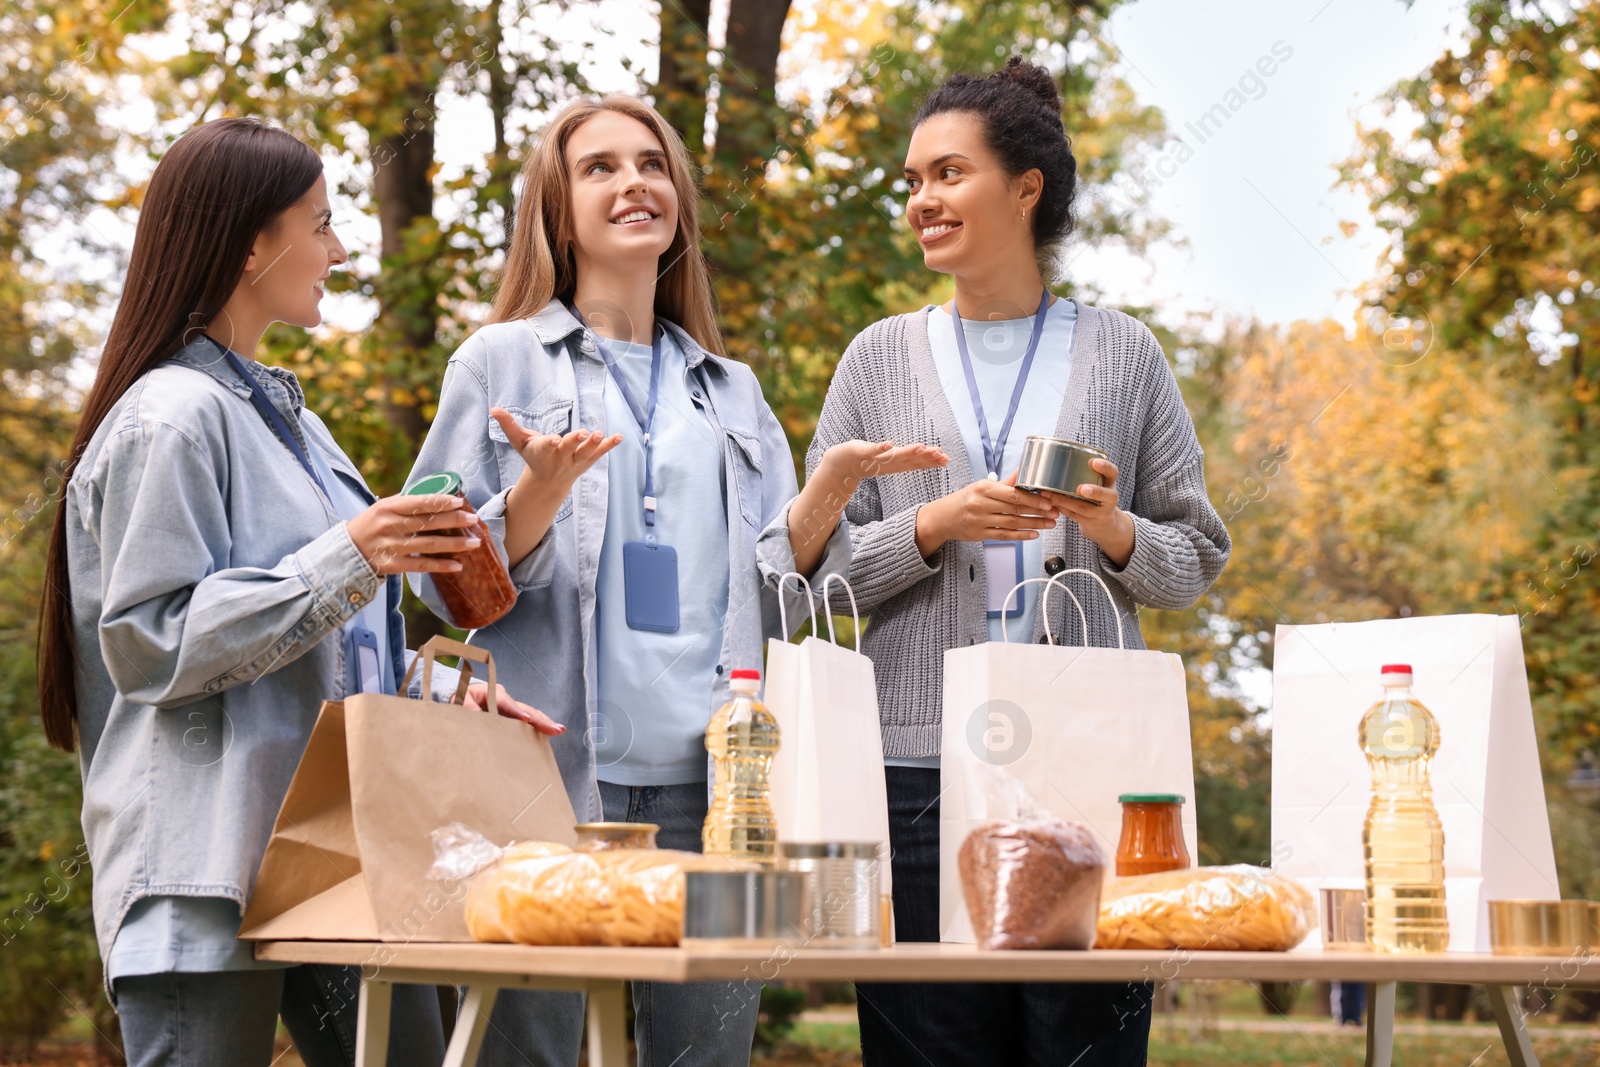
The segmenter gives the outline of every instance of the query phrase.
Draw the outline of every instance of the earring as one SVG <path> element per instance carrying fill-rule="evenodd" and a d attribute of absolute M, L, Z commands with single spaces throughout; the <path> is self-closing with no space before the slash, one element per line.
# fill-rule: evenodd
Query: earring
<path fill-rule="evenodd" d="M 1027 215 L 1027 211 L 1025 207 L 1021 212 L 1019 218 L 1025 220 Z"/>

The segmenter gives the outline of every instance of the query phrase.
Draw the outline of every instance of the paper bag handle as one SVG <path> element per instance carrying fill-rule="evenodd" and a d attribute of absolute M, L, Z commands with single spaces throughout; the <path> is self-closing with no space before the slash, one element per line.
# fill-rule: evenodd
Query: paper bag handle
<path fill-rule="evenodd" d="M 413 676 L 420 662 L 424 700 L 431 700 L 432 670 L 436 657 L 441 654 L 455 655 L 461 658 L 459 683 L 450 703 L 462 704 L 474 673 L 470 661 L 477 661 L 484 665 L 488 692 L 486 709 L 490 715 L 497 714 L 497 687 L 496 670 L 492 656 L 489 651 L 440 635 L 431 638 L 422 645 L 407 671 L 401 687 L 402 692 L 408 690 Z"/>
<path fill-rule="evenodd" d="M 1067 574 L 1083 574 L 1093 579 L 1104 591 L 1110 604 L 1117 627 L 1118 641 L 1118 648 L 1125 650 L 1124 629 L 1120 610 L 1115 599 L 1107 586 L 1098 574 L 1083 568 L 1063 569 L 1048 580 L 1047 587 L 1043 594 L 1041 607 L 1045 612 L 1046 633 L 1054 644 L 1054 639 L 1049 627 L 1048 601 L 1050 587 Z M 1070 595 L 1077 605 L 1083 628 L 1085 646 L 1088 645 L 1087 623 L 1080 603 L 1066 586 L 1059 587 Z M 1041 581 L 1044 579 L 1032 579 L 1029 581 Z"/>
<path fill-rule="evenodd" d="M 821 596 L 826 611 L 828 596 L 828 591 L 831 584 L 836 581 L 842 585 L 849 598 L 852 608 L 852 616 L 855 628 L 856 640 L 859 647 L 860 635 L 860 627 L 858 607 L 852 588 L 843 574 L 836 572 L 827 576 L 821 586 Z M 829 623 L 829 639 L 832 644 L 838 645 L 832 611 L 828 611 L 827 616 Z"/>
<path fill-rule="evenodd" d="M 782 593 L 785 586 L 791 577 L 805 590 L 813 628 L 813 634 L 817 633 L 816 609 L 814 599 L 815 595 L 810 584 L 805 577 L 797 572 L 790 571 L 780 577 L 778 602 L 783 640 L 788 641 L 790 632 L 787 622 L 786 610 Z"/>
<path fill-rule="evenodd" d="M 1036 578 L 1026 579 L 1012 588 L 1002 607 L 1002 612 L 1009 610 L 1012 600 L 1022 588 L 1029 584 L 1044 583 L 1047 587 L 1042 598 L 1041 606 L 1044 626 L 1050 645 L 1056 644 L 1050 622 L 1048 610 L 1050 586 L 1054 584 L 1059 575 L 1048 578 Z M 1083 630 L 1087 634 L 1087 622 L 1081 604 L 1071 590 L 1062 585 L 1062 589 L 1072 599 L 1077 608 Z M 1002 626 L 1002 643 L 1009 643 L 1009 630 Z"/>

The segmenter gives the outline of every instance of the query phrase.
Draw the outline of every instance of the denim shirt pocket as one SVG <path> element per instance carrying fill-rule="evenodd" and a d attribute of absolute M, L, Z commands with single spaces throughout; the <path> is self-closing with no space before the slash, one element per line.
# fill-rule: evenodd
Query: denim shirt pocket
<path fill-rule="evenodd" d="M 569 398 L 531 408 L 505 404 L 504 409 L 521 425 L 535 433 L 564 435 L 571 430 L 574 404 Z M 512 447 L 499 423 L 491 418 L 488 423 L 489 436 L 494 443 L 502 486 L 509 487 L 520 477 L 525 465 L 519 453 Z M 554 517 L 556 523 L 569 517 L 573 509 L 572 497 L 570 493 Z"/>
<path fill-rule="evenodd" d="M 761 485 L 762 475 L 761 442 L 755 433 L 725 425 L 724 430 L 728 442 L 737 484 L 731 487 L 737 496 L 741 512 L 752 530 L 759 530 L 761 526 Z"/>

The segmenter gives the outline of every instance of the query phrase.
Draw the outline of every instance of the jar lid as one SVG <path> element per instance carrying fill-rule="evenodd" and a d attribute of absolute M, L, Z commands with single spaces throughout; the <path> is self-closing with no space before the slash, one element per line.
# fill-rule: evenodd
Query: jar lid
<path fill-rule="evenodd" d="M 573 827 L 577 833 L 610 833 L 633 832 L 657 832 L 660 828 L 658 824 L 633 822 L 594 822 L 577 824 Z"/>
<path fill-rule="evenodd" d="M 461 476 L 454 472 L 446 471 L 429 475 L 418 481 L 405 491 L 405 495 L 457 494 L 461 492 L 462 482 Z"/>
<path fill-rule="evenodd" d="M 1186 800 L 1185 796 L 1180 794 L 1134 793 L 1126 793 L 1118 797 L 1118 803 L 1164 803 L 1183 804 Z"/>
<path fill-rule="evenodd" d="M 804 859 L 833 858 L 856 859 L 878 859 L 880 846 L 878 842 L 798 842 L 780 841 L 777 846 L 783 858 Z"/>

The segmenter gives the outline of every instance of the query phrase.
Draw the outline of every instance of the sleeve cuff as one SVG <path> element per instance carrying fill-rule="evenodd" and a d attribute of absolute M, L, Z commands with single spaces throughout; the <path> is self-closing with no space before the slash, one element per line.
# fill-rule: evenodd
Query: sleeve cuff
<path fill-rule="evenodd" d="M 358 550 L 349 534 L 347 523 L 340 523 L 295 553 L 296 564 L 320 609 L 341 624 L 383 593 L 384 582 Z"/>
<path fill-rule="evenodd" d="M 528 555 L 515 566 L 511 568 L 505 545 L 505 517 L 506 499 L 510 490 L 506 489 L 489 498 L 478 511 L 503 561 L 507 564 L 512 582 L 518 593 L 549 584 L 553 580 L 555 571 L 555 536 L 556 525 L 553 521 L 541 540 Z"/>
<path fill-rule="evenodd" d="M 1130 512 L 1134 525 L 1134 546 L 1126 565 L 1119 567 L 1101 550 L 1099 554 L 1102 572 L 1117 583 L 1138 602 L 1149 603 L 1163 598 L 1152 594 L 1171 585 L 1174 571 L 1163 545 L 1157 524 L 1146 518 Z"/>
<path fill-rule="evenodd" d="M 782 597 L 786 615 L 796 631 L 809 613 L 803 590 L 797 583 L 783 584 L 783 576 L 797 570 L 789 534 L 788 519 L 794 500 L 791 499 L 757 539 L 757 564 L 763 586 Z M 814 591 L 819 592 L 832 574 L 848 578 L 853 554 L 853 547 L 848 520 L 841 517 L 826 543 L 822 557 L 812 574 L 805 577 Z"/>

